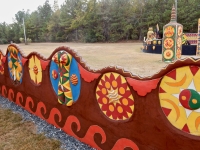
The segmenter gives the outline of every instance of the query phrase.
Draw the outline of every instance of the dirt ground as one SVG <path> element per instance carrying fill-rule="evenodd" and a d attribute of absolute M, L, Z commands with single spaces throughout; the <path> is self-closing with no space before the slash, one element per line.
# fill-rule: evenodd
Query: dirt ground
<path fill-rule="evenodd" d="M 58 47 L 61 46 L 65 46 L 69 47 L 74 50 L 77 51 L 78 55 L 81 56 L 88 66 L 92 69 L 97 70 L 105 67 L 112 66 L 119 66 L 130 72 L 135 75 L 141 76 L 142 77 L 151 76 L 159 71 L 169 63 L 162 62 L 161 59 L 161 54 L 154 54 L 144 53 L 141 51 L 142 43 L 132 43 L 128 42 L 129 43 L 74 43 L 32 43 L 28 45 L 20 44 L 19 45 L 20 49 L 24 52 L 25 56 L 29 54 L 31 52 L 35 51 L 41 54 L 46 58 L 48 58 L 53 51 Z M 0 45 L 0 48 L 5 55 L 6 52 L 6 48 L 7 50 L 8 45 Z M 188 57 L 192 57 L 190 56 L 182 56 L 182 58 Z"/>

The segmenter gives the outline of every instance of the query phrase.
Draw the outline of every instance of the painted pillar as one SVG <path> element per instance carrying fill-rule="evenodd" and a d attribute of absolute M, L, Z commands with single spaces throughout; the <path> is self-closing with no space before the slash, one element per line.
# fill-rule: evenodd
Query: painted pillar
<path fill-rule="evenodd" d="M 162 61 L 167 62 L 172 62 L 176 60 L 181 58 L 182 46 L 182 40 L 183 26 L 181 24 L 177 23 L 176 18 L 176 11 L 174 5 L 173 5 L 171 13 L 171 18 L 170 22 L 163 27 L 163 36 L 162 53 Z"/>
<path fill-rule="evenodd" d="M 198 20 L 198 28 L 197 41 L 197 47 L 196 54 L 199 55 L 200 55 L 200 17 Z"/>

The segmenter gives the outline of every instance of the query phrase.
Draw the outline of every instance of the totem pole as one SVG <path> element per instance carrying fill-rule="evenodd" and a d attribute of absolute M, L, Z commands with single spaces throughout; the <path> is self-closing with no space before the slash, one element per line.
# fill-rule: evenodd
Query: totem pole
<path fill-rule="evenodd" d="M 174 5 L 173 5 L 171 13 L 171 18 L 170 22 L 163 27 L 163 37 L 162 54 L 162 61 L 167 62 L 172 62 L 176 60 L 181 58 L 182 44 L 182 40 L 183 26 L 181 24 L 177 23 L 176 16 L 177 15 L 176 12 Z"/>

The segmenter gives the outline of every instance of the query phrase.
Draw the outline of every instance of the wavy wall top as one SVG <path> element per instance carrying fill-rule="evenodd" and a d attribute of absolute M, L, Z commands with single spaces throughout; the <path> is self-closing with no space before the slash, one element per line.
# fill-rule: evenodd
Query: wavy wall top
<path fill-rule="evenodd" d="M 1 95 L 14 102 L 30 112 L 36 115 L 78 139 L 98 149 L 175 149 L 199 149 L 200 136 L 200 72 L 199 68 L 200 64 L 200 59 L 189 58 L 177 61 L 165 67 L 158 73 L 151 77 L 141 78 L 123 70 L 115 67 L 108 67 L 96 71 L 90 70 L 78 55 L 74 51 L 67 47 L 59 47 L 46 59 L 39 54 L 34 52 L 25 57 L 15 44 L 9 45 L 5 56 L 0 52 L 0 85 Z"/>

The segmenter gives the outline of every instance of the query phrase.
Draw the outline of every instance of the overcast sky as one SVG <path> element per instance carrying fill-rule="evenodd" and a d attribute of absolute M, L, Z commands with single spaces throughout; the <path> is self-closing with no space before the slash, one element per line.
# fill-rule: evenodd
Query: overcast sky
<path fill-rule="evenodd" d="M 28 9 L 29 9 L 31 13 L 33 11 L 38 9 L 36 8 L 40 5 L 42 5 L 44 4 L 46 0 L 1 0 L 0 5 L 0 23 L 4 22 L 9 23 L 7 24 L 13 23 L 13 18 L 15 18 L 15 14 L 19 11 L 24 9 L 26 11 Z M 64 3 L 65 0 L 58 0 L 58 2 L 59 6 Z M 54 2 L 54 0 L 49 0 L 50 5 L 53 6 Z"/>

